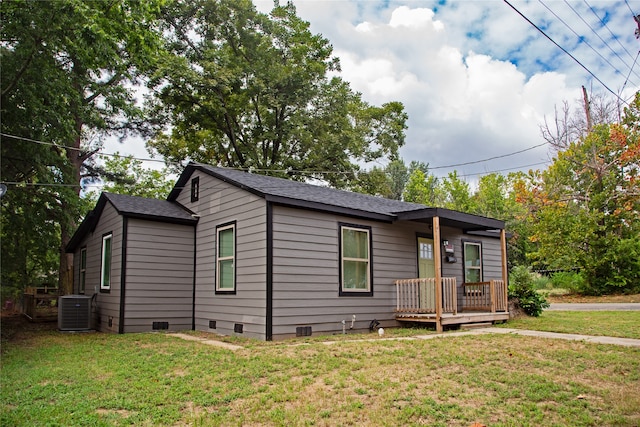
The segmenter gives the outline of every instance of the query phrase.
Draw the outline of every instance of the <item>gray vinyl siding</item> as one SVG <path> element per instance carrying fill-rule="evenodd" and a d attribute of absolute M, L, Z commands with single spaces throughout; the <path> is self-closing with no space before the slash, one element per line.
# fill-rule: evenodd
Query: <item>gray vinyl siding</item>
<path fill-rule="evenodd" d="M 311 326 L 314 333 L 342 333 L 342 319 L 350 329 L 352 315 L 356 315 L 355 329 L 360 330 L 368 328 L 370 320 L 376 319 L 384 326 L 397 326 L 394 314 L 396 299 L 395 280 L 418 277 L 417 256 L 417 235 L 432 235 L 430 227 L 426 223 L 404 222 L 392 224 L 360 220 L 322 213 L 282 207 L 274 207 L 273 268 L 273 339 L 294 336 L 298 326 Z M 373 274 L 373 296 L 339 296 L 339 222 L 371 227 Z M 456 277 L 460 290 L 463 282 L 462 239 L 472 238 L 459 230 L 442 226 L 441 236 L 454 242 L 456 263 L 443 263 L 443 276 Z M 485 280 L 501 278 L 500 239 L 472 236 L 473 240 L 482 241 Z"/>
<path fill-rule="evenodd" d="M 121 263 L 122 259 L 122 234 L 123 220 L 111 204 L 107 203 L 93 232 L 88 233 L 85 239 L 74 253 L 74 290 L 78 292 L 79 282 L 80 250 L 86 246 L 87 250 L 86 273 L 86 284 L 85 295 L 93 296 L 97 291 L 96 302 L 98 309 L 92 326 L 99 331 L 108 332 L 118 332 L 119 320 Z M 111 288 L 109 293 L 100 292 L 101 253 L 102 249 L 102 238 L 104 233 L 112 232 Z M 108 325 L 111 319 L 111 326 Z"/>
<path fill-rule="evenodd" d="M 152 331 L 153 322 L 168 322 L 169 330 L 188 330 L 192 328 L 193 254 L 193 240 L 194 234 L 192 226 L 174 224 L 136 219 L 129 219 L 127 229 L 127 266 L 126 275 L 124 332 L 137 332 Z"/>
<path fill-rule="evenodd" d="M 266 200 L 201 172 L 197 170 L 190 178 L 199 177 L 199 200 L 191 203 L 191 178 L 178 196 L 176 201 L 201 217 L 197 226 L 196 255 L 196 294 L 195 321 L 197 330 L 209 331 L 227 335 L 234 335 L 234 324 L 243 325 L 243 336 L 266 340 Z M 215 294 L 216 266 L 216 226 L 235 221 L 236 245 L 236 294 Z M 216 329 L 209 329 L 209 321 L 216 321 Z"/>
<path fill-rule="evenodd" d="M 297 326 L 312 326 L 313 333 L 340 333 L 342 329 L 341 321 L 345 320 L 348 329 L 351 325 L 352 316 L 356 315 L 355 329 L 366 329 L 374 318 L 386 326 L 396 326 L 394 312 L 396 301 L 394 280 L 402 278 L 417 277 L 416 232 L 427 232 L 426 224 L 408 223 L 390 224 L 361 220 L 329 214 L 275 206 L 273 217 L 273 339 L 295 336 Z M 339 296 L 339 222 L 371 227 L 373 275 L 373 296 Z"/>

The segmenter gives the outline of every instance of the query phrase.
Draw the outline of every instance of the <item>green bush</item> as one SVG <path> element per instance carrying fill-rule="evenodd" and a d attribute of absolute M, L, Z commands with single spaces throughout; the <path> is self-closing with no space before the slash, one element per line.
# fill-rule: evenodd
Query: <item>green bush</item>
<path fill-rule="evenodd" d="M 566 272 L 558 272 L 553 274 L 551 278 L 552 283 L 554 288 L 566 289 L 572 293 L 576 293 L 581 294 L 585 292 L 586 286 L 586 282 L 583 276 L 580 273 L 568 271 Z"/>
<path fill-rule="evenodd" d="M 545 290 L 552 289 L 553 286 L 551 281 L 549 277 L 541 275 L 534 274 L 533 281 L 533 283 L 534 289 L 539 290 Z"/>
<path fill-rule="evenodd" d="M 509 298 L 513 300 L 517 300 L 517 304 L 522 308 L 527 315 L 538 317 L 544 309 L 549 307 L 549 303 L 547 302 L 545 297 L 536 291 L 535 282 L 535 277 L 525 266 L 518 266 L 513 268 L 510 277 L 508 289 L 509 293 Z"/>

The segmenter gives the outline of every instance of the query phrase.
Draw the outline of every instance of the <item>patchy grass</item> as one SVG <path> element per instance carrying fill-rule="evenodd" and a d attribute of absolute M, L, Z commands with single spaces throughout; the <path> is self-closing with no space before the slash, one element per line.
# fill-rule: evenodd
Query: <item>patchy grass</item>
<path fill-rule="evenodd" d="M 614 295 L 592 296 L 585 296 L 571 293 L 571 292 L 565 289 L 553 289 L 549 290 L 538 291 L 544 293 L 549 303 L 640 303 L 640 294 L 622 294 Z"/>
<path fill-rule="evenodd" d="M 234 352 L 159 334 L 64 334 L 53 331 L 38 331 L 3 344 L 0 399 L 0 425 L 25 426 L 54 425 L 170 425 L 174 426 L 195 425 L 321 425 L 407 425 L 468 426 L 475 422 L 493 426 L 610 425 L 631 426 L 640 423 L 640 355 L 639 349 L 506 335 L 447 337 L 430 340 L 366 340 L 337 342 L 329 346 L 313 340 L 295 340 L 275 343 L 245 342 L 247 348 Z"/>
<path fill-rule="evenodd" d="M 528 317 L 512 320 L 500 326 L 511 328 L 527 329 L 543 331 L 567 333 L 640 339 L 640 311 L 545 311 L 538 317 Z"/>

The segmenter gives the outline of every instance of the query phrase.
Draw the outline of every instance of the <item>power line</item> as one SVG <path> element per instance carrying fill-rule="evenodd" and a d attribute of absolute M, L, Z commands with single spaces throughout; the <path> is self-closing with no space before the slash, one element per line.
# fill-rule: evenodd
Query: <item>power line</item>
<path fill-rule="evenodd" d="M 633 68 L 628 65 L 616 51 L 611 48 L 611 47 L 585 19 L 582 16 L 567 0 L 564 0 L 565 3 L 578 17 L 600 40 L 614 55 L 618 57 L 623 64 L 628 68 L 630 68 L 630 73 L 632 72 Z M 596 53 L 614 68 L 615 71 L 621 74 L 623 73 L 614 66 L 605 58 L 598 52 L 596 50 Z M 591 47 L 587 42 L 587 45 L 595 51 L 593 47 Z M 635 77 L 640 77 L 637 73 L 633 73 L 637 76 Z M 632 82 L 632 84 L 636 84 Z"/>
<path fill-rule="evenodd" d="M 52 146 L 58 148 L 62 148 L 66 150 L 78 151 L 83 153 L 88 151 L 86 149 L 62 145 L 54 143 L 37 140 L 32 139 L 3 133 L 0 133 L 1 136 L 14 139 L 23 141 L 30 142 L 41 145 Z M 173 162 L 164 160 L 147 158 L 141 158 L 135 157 L 131 155 L 124 155 L 112 153 L 108 153 L 96 152 L 96 155 L 104 156 L 108 157 L 125 158 L 131 158 L 135 160 L 150 162 L 154 162 L 167 163 L 175 165 L 180 166 L 177 162 Z"/>
<path fill-rule="evenodd" d="M 618 99 L 624 103 L 628 105 L 628 103 L 622 99 L 619 95 L 612 90 L 584 65 L 570 53 L 556 42 L 539 27 L 528 18 L 507 0 L 502 0 L 510 7 L 519 15 L 544 36 L 555 45 L 571 58 L 586 71 L 595 79 L 608 91 L 612 94 Z"/>
<path fill-rule="evenodd" d="M 634 58 L 633 56 L 626 47 L 620 42 L 619 37 L 616 36 L 611 30 L 605 21 L 597 15 L 594 8 L 586 1 L 588 0 L 583 0 L 597 19 L 599 19 L 602 24 L 609 32 L 613 38 L 620 46 L 629 56 L 632 60 Z"/>
<path fill-rule="evenodd" d="M 565 21 L 559 16 L 548 6 L 541 0 L 538 0 L 543 6 L 563 24 L 577 37 L 579 42 L 583 43 L 587 46 L 597 55 L 604 61 L 613 68 L 617 74 L 623 75 L 621 71 L 616 68 L 612 63 L 599 52 L 588 42 L 586 38 L 581 36 Z M 585 24 L 591 28 L 578 13 L 575 9 L 568 4 L 565 0 L 565 2 L 571 9 L 576 15 L 582 19 Z M 591 30 L 595 33 L 593 29 Z"/>
<path fill-rule="evenodd" d="M 549 144 L 546 142 L 524 149 L 514 152 L 502 155 L 492 157 L 480 160 L 473 161 L 443 166 L 429 167 L 429 170 L 441 169 L 474 164 L 480 163 L 488 161 L 507 157 L 522 153 Z"/>
<path fill-rule="evenodd" d="M 546 145 L 547 141 L 521 150 L 488 158 L 455 164 L 429 167 L 430 170 L 442 169 L 481 163 L 488 161 L 507 157 L 522 153 Z M 314 174 L 352 174 L 352 171 L 332 171 L 310 170 L 302 170 L 284 169 L 280 170 L 270 169 L 251 168 L 229 168 L 232 169 L 246 171 L 284 173 Z M 83 149 L 63 146 L 53 143 L 36 140 L 3 133 L 0 133 L 1 136 L 12 138 L 43 145 L 54 146 L 61 148 L 65 148 L 78 151 L 83 151 Z M 97 155 L 124 158 L 131 158 L 135 160 L 146 161 L 163 162 L 168 163 L 163 160 L 155 159 L 146 159 L 110 153 L 97 153 Z M 181 166 L 181 164 L 174 162 L 167 162 L 174 165 Z"/>
<path fill-rule="evenodd" d="M 481 172 L 475 173 L 470 173 L 462 174 L 459 176 L 467 178 L 466 177 L 482 175 L 486 175 L 494 173 L 498 173 L 508 171 L 517 170 L 530 167 L 542 165 L 549 163 L 545 161 L 544 162 L 540 162 L 531 164 L 508 168 L 490 171 Z"/>

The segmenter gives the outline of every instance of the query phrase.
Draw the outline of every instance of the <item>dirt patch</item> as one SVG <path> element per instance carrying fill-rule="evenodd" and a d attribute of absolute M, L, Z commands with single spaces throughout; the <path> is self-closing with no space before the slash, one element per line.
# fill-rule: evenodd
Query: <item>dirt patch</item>
<path fill-rule="evenodd" d="M 618 295 L 588 296 L 574 294 L 560 295 L 551 295 L 551 294 L 546 297 L 548 302 L 553 303 L 640 303 L 640 294 Z"/>
<path fill-rule="evenodd" d="M 130 417 L 131 413 L 132 412 L 123 409 L 115 410 L 108 409 L 102 408 L 100 408 L 96 410 L 96 414 L 102 415 L 117 414 L 124 418 Z"/>
<path fill-rule="evenodd" d="M 4 344 L 18 342 L 25 340 L 36 334 L 47 331 L 55 331 L 57 328 L 57 321 L 33 322 L 21 314 L 13 312 L 7 312 L 3 311 L 0 320 L 0 335 L 2 346 L 1 351 L 3 352 L 5 348 Z"/>

